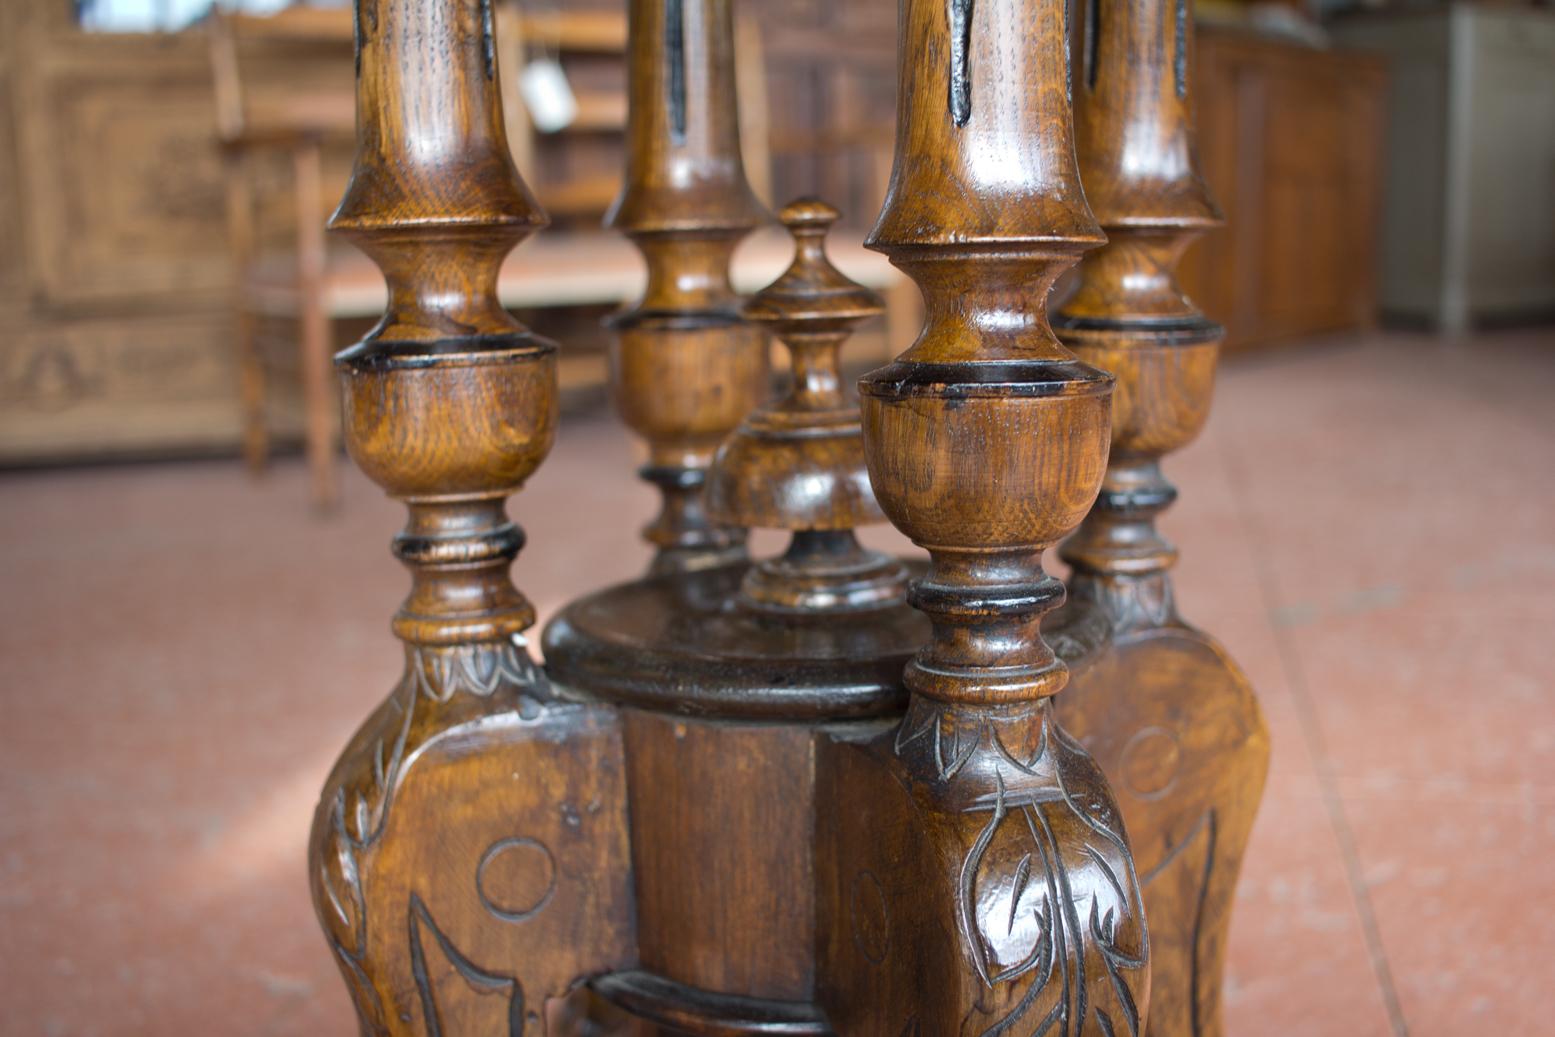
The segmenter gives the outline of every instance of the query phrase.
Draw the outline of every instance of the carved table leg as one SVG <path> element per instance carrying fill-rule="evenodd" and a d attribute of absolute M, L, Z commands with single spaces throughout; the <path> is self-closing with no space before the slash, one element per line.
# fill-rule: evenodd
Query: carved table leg
<path fill-rule="evenodd" d="M 667 573 L 734 563 L 745 558 L 745 530 L 715 524 L 702 504 L 706 472 L 721 441 L 765 396 L 769 360 L 762 334 L 739 318 L 739 301 L 729 281 L 729 261 L 738 243 L 766 217 L 746 180 L 741 158 L 734 90 L 732 0 L 630 0 L 629 9 L 629 101 L 627 170 L 623 192 L 606 220 L 637 243 L 648 265 L 648 287 L 638 306 L 612 319 L 617 334 L 611 354 L 613 392 L 624 420 L 648 442 L 649 462 L 640 473 L 664 495 L 661 514 L 643 533 L 656 549 L 652 572 Z"/>
<path fill-rule="evenodd" d="M 1195 437 L 1208 412 L 1221 333 L 1177 288 L 1172 271 L 1187 244 L 1220 221 L 1195 165 L 1191 79 L 1192 18 L 1188 0 L 1086 0 L 1075 94 L 1078 152 L 1086 193 L 1110 241 L 1082 261 L 1077 292 L 1055 320 L 1060 337 L 1085 360 L 1117 377 L 1110 464 L 1099 500 L 1080 530 L 1061 550 L 1073 567 L 1072 592 L 1108 611 L 1116 632 L 1114 650 L 1062 697 L 1058 712 L 1113 778 L 1132 840 L 1151 922 L 1153 986 L 1150 1032 L 1158 1037 L 1221 1034 L 1221 981 L 1235 882 L 1266 774 L 1269 743 L 1258 706 L 1243 675 L 1215 642 L 1178 619 L 1167 574 L 1177 552 L 1156 532 L 1155 518 L 1176 496 L 1157 462 Z"/>
<path fill-rule="evenodd" d="M 930 574 L 912 584 L 909 600 L 932 621 L 932 638 L 905 671 L 911 698 L 905 719 L 876 738 L 839 735 L 819 751 L 817 784 L 822 1003 L 838 1033 L 890 1036 L 1000 1033 L 1140 1034 L 1150 989 L 1145 919 L 1123 822 L 1100 768 L 1056 723 L 1051 704 L 1068 675 L 1041 635 L 1042 617 L 1063 600 L 1063 586 L 1042 571 L 1041 552 L 1077 526 L 1099 492 L 1108 448 L 1111 378 L 1067 353 L 1048 328 L 1044 299 L 1056 276 L 1102 237 L 1080 191 L 1066 100 L 1066 25 L 1062 0 L 904 0 L 901 8 L 897 148 L 888 200 L 870 242 L 918 282 L 925 300 L 926 326 L 911 350 L 861 382 L 866 457 L 873 489 L 889 519 L 931 555 Z"/>
<path fill-rule="evenodd" d="M 524 537 L 505 515 L 505 501 L 537 467 L 553 441 L 556 417 L 555 347 L 517 325 L 496 300 L 496 273 L 507 252 L 545 220 L 511 165 L 502 131 L 489 5 L 481 0 L 360 0 L 357 14 L 359 147 L 352 181 L 331 225 L 365 249 L 384 271 L 390 290 L 389 313 L 365 340 L 336 358 L 345 384 L 345 432 L 354 460 L 410 511 L 394 551 L 412 572 L 412 591 L 392 624 L 405 646 L 405 676 L 347 746 L 324 788 L 314 824 L 309 861 L 315 904 L 367 1034 L 544 1034 L 547 1003 L 593 974 L 629 963 L 634 948 L 621 735 L 612 710 L 560 700 L 529 656 L 522 634 L 535 616 L 507 574 Z"/>

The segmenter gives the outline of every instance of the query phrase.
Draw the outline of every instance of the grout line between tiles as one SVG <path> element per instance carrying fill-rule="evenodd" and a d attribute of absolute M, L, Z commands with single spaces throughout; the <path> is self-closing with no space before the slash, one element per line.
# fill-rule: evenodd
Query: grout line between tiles
<path fill-rule="evenodd" d="M 1395 1037 L 1407 1037 L 1409 1033 L 1363 873 L 1353 831 L 1345 813 L 1322 730 L 1290 628 L 1269 623 L 1306 747 L 1311 755 L 1328 817 L 1340 848 L 1342 862 L 1356 908 L 1370 961 Z M 1265 614 L 1272 617 L 1284 602 L 1277 577 L 1269 561 L 1271 545 L 1250 501 L 1249 485 L 1241 457 L 1228 436 L 1216 436 L 1239 516 L 1253 553 L 1253 566 L 1264 602 Z"/>

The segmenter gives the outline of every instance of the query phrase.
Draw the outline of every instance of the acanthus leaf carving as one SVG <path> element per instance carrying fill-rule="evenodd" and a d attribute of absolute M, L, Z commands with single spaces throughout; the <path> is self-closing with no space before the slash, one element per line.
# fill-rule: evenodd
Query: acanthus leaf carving
<path fill-rule="evenodd" d="M 1076 571 L 1071 581 L 1070 592 L 1075 599 L 1094 603 L 1111 619 L 1114 629 L 1119 634 L 1180 624 L 1169 573 L 1163 570 L 1141 576 Z"/>
<path fill-rule="evenodd" d="M 1015 710 L 972 709 L 915 699 L 893 745 L 919 790 L 941 811 L 954 811 L 966 842 L 955 889 L 955 924 L 963 956 L 985 992 L 969 1006 L 960 1033 L 990 1036 L 1016 1032 L 1138 1036 L 1142 1025 L 1139 1008 L 1148 989 L 1147 936 L 1139 888 L 1117 808 L 1095 763 L 1053 722 L 1050 702 L 1029 703 Z"/>

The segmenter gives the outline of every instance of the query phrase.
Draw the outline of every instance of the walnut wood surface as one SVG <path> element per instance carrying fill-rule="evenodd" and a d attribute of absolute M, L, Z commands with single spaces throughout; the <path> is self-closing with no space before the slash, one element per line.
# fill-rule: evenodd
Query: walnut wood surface
<path fill-rule="evenodd" d="M 545 633 L 547 672 L 533 665 L 522 637 L 534 614 L 507 574 L 522 539 L 504 505 L 548 452 L 555 426 L 555 348 L 518 325 L 496 299 L 497 271 L 507 251 L 544 221 L 507 157 L 489 23 L 479 0 L 361 0 L 358 166 L 333 225 L 363 246 L 389 279 L 390 308 L 371 336 L 340 356 L 351 456 L 411 512 L 394 546 L 413 583 L 393 626 L 406 647 L 406 676 L 351 742 L 323 790 L 310 850 L 315 902 L 367 1033 L 978 1034 L 992 1032 L 1142 1033 L 1215 1032 L 1228 899 L 1262 779 L 1267 744 L 1245 681 L 1214 643 L 1176 619 L 1154 515 L 1171 497 L 1154 463 L 1196 433 L 1208 406 L 1216 333 L 1163 272 L 1214 212 L 1192 175 L 1184 64 L 1108 72 L 1108 61 L 1160 41 L 1146 0 L 1093 12 L 1100 34 L 1071 78 L 1061 2 L 904 0 L 898 135 L 891 191 L 871 241 L 918 282 L 927 304 L 923 334 L 896 362 L 863 379 L 857 411 L 837 378 L 836 347 L 879 303 L 830 267 L 821 241 L 836 212 L 812 199 L 785 208 L 796 261 L 739 316 L 727 279 L 727 256 L 755 213 L 728 138 L 734 116 L 705 94 L 727 81 L 727 5 L 693 0 L 634 2 L 634 126 L 648 142 L 615 213 L 654 271 L 644 303 L 621 319 L 622 400 L 669 481 L 658 574 L 589 595 L 563 610 Z M 898 574 L 853 594 L 862 553 L 851 529 L 883 514 L 930 553 L 905 594 Z M 794 388 L 735 428 L 762 333 L 745 320 L 771 327 L 795 356 Z M 1110 243 L 1086 262 L 1060 328 L 1081 358 L 1054 337 L 1043 302 L 1056 276 L 1104 238 L 1081 189 L 1075 139 Z M 726 566 L 747 524 L 795 531 L 782 559 Z M 1076 572 L 1075 601 L 1042 568 L 1040 555 L 1086 519 L 1066 550 Z M 1151 955 L 1161 956 L 1161 994 L 1151 998 Z M 709 515 L 699 488 L 711 463 Z"/>
<path fill-rule="evenodd" d="M 1068 674 L 1040 633 L 1042 617 L 1063 599 L 1063 586 L 1042 571 L 1041 553 L 1080 522 L 1100 487 L 1109 439 L 1111 378 L 1068 354 L 1049 330 L 1044 299 L 1054 279 L 1086 248 L 1103 240 L 1080 189 L 1071 136 L 1064 4 L 1048 0 L 988 4 L 905 0 L 901 7 L 897 147 L 890 191 L 870 242 L 917 281 L 926 301 L 926 326 L 912 349 L 861 382 L 866 456 L 875 493 L 891 522 L 931 553 L 930 573 L 911 585 L 910 600 L 929 617 L 933 635 L 904 674 L 912 698 L 905 719 L 879 736 L 837 738 L 822 748 L 817 777 L 819 878 L 823 919 L 821 1000 L 839 1033 L 891 1035 L 1006 1032 L 1140 1033 L 1149 1004 L 1148 948 L 1140 895 L 1121 818 L 1100 769 L 1056 723 L 1050 703 Z"/>
<path fill-rule="evenodd" d="M 1088 199 L 1110 240 L 1082 261 L 1076 291 L 1057 316 L 1057 332 L 1078 355 L 1117 377 L 1110 462 L 1096 506 L 1061 552 L 1073 567 L 1071 593 L 1106 610 L 1118 632 L 1114 649 L 1061 699 L 1058 713 L 1104 767 L 1117 790 L 1144 886 L 1152 939 L 1151 1034 L 1169 1037 L 1221 1034 L 1221 980 L 1235 881 L 1267 771 L 1268 743 L 1260 711 L 1245 678 L 1217 644 L 1176 617 L 1168 572 L 1177 552 L 1158 532 L 1154 520 L 1176 495 L 1160 472 L 1159 458 L 1192 440 L 1208 415 L 1221 332 L 1178 288 L 1173 274 L 1180 255 L 1197 236 L 1219 225 L 1219 216 L 1198 172 L 1193 119 L 1193 33 L 1187 0 L 1087 0 L 1078 49 L 1084 63 L 1074 91 L 1079 163 Z"/>
<path fill-rule="evenodd" d="M 771 329 L 791 355 L 792 385 L 783 398 L 757 410 L 726 440 L 715 458 L 708 486 L 708 507 L 714 518 L 734 526 L 789 529 L 795 532 L 785 556 L 756 563 L 741 586 L 740 601 L 745 607 L 776 612 L 833 613 L 901 601 L 907 573 L 898 561 L 859 545 L 855 527 L 885 521 L 872 492 L 865 465 L 858 405 L 842 388 L 839 350 L 855 326 L 884 312 L 881 297 L 842 275 L 825 255 L 824 237 L 840 213 L 819 199 L 802 199 L 785 206 L 779 217 L 795 239 L 795 259 L 785 272 L 744 306 L 745 318 Z"/>
<path fill-rule="evenodd" d="M 412 591 L 393 621 L 407 658 L 403 680 L 350 741 L 326 783 L 315 819 L 309 859 L 315 904 L 366 1034 L 545 1033 L 546 1004 L 592 973 L 631 965 L 633 951 L 623 750 L 618 717 L 602 708 L 560 701 L 530 657 L 522 634 L 535 616 L 507 573 L 524 537 L 505 515 L 505 500 L 536 469 L 551 445 L 556 423 L 555 346 L 524 330 L 498 303 L 495 279 L 504 256 L 545 219 L 513 169 L 503 134 L 488 6 L 480 0 L 360 0 L 358 15 L 358 153 L 350 185 L 332 223 L 378 262 L 391 288 L 388 313 L 367 339 L 336 358 L 345 386 L 345 435 L 355 462 L 410 510 L 394 551 L 412 572 Z"/>
<path fill-rule="evenodd" d="M 621 416 L 647 443 L 650 458 L 640 474 L 663 492 L 663 509 L 643 535 L 657 548 L 651 572 L 669 572 L 727 564 L 745 558 L 743 529 L 716 525 L 707 515 L 701 498 L 706 471 L 721 441 L 765 395 L 768 367 L 764 337 L 739 317 L 739 301 L 729 282 L 729 262 L 736 245 L 766 217 L 746 179 L 741 158 L 733 66 L 733 22 L 730 0 L 629 0 L 629 105 L 626 173 L 622 193 L 606 220 L 641 248 L 648 267 L 648 286 L 638 306 L 614 318 L 616 334 L 611 353 L 611 384 Z"/>

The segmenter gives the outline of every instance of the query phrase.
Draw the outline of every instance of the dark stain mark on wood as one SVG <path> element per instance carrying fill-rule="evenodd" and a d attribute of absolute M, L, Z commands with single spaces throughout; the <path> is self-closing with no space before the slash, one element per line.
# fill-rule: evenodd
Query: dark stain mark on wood
<path fill-rule="evenodd" d="M 1175 93 L 1178 98 L 1185 98 L 1187 94 L 1188 78 L 1188 23 L 1189 13 L 1188 0 L 1174 0 L 1174 59 L 1173 63 L 1175 83 Z"/>
<path fill-rule="evenodd" d="M 950 40 L 950 63 L 949 106 L 954 125 L 965 126 L 970 119 L 971 107 L 970 54 L 972 15 L 975 0 L 949 0 Z"/>
<path fill-rule="evenodd" d="M 667 59 L 668 91 L 668 102 L 672 142 L 678 145 L 684 144 L 686 135 L 686 69 L 685 64 L 683 0 L 665 0 L 665 47 Z"/>
<path fill-rule="evenodd" d="M 488 81 L 494 80 L 496 63 L 494 18 L 492 0 L 480 0 L 481 34 L 481 42 L 485 76 Z"/>

